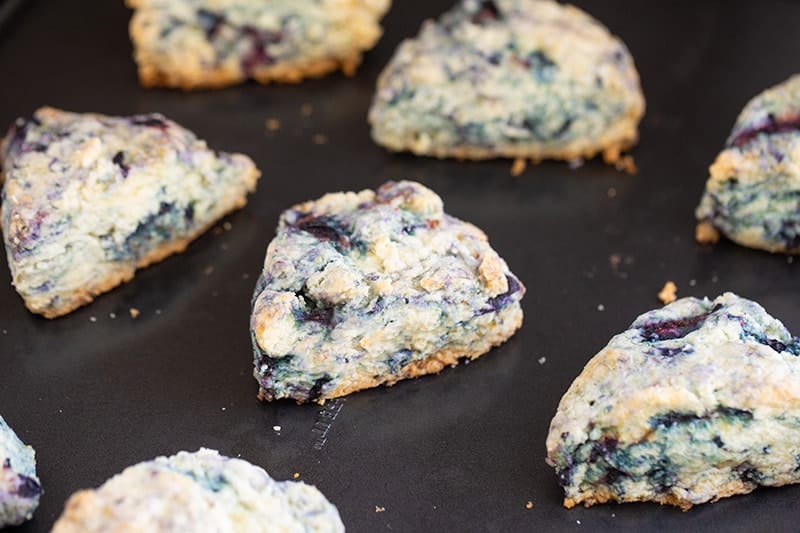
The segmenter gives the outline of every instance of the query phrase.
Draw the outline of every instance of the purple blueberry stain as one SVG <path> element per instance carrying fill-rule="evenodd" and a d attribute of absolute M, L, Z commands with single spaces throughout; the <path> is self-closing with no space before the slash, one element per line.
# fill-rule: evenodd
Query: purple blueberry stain
<path fill-rule="evenodd" d="M 744 146 L 761 135 L 771 135 L 795 132 L 800 130 L 800 113 L 789 114 L 781 117 L 777 117 L 771 112 L 763 122 L 745 128 L 740 131 L 729 141 L 728 145 L 740 148 Z"/>
<path fill-rule="evenodd" d="M 164 131 L 169 127 L 167 122 L 162 118 L 157 115 L 141 115 L 130 118 L 133 125 L 149 127 L 158 129 Z"/>
<path fill-rule="evenodd" d="M 206 9 L 199 9 L 197 12 L 197 19 L 200 26 L 205 32 L 207 39 L 211 40 L 215 37 L 221 26 L 224 23 L 225 19 L 222 15 L 215 13 Z"/>
<path fill-rule="evenodd" d="M 23 475 L 19 475 L 19 480 L 20 482 L 16 490 L 17 495 L 23 498 L 34 498 L 40 496 L 42 493 L 41 485 L 34 478 Z"/>
<path fill-rule="evenodd" d="M 339 221 L 333 217 L 328 215 L 317 216 L 310 214 L 302 216 L 291 225 L 301 231 L 308 233 L 317 239 L 324 242 L 331 242 L 338 245 L 344 249 L 350 249 L 350 239 Z"/>
<path fill-rule="evenodd" d="M 480 4 L 478 11 L 472 16 L 471 21 L 475 24 L 480 25 L 484 25 L 497 20 L 501 17 L 501 14 L 499 8 L 493 0 L 483 0 Z"/>
<path fill-rule="evenodd" d="M 697 316 L 658 322 L 643 325 L 639 327 L 642 336 L 646 341 L 653 342 L 681 338 L 701 328 L 705 321 L 711 313 L 709 312 Z"/>
<path fill-rule="evenodd" d="M 479 310 L 475 315 L 478 316 L 493 312 L 499 311 L 506 307 L 514 301 L 514 295 L 523 290 L 522 286 L 519 282 L 513 275 L 507 274 L 506 277 L 508 286 L 508 290 L 504 293 L 494 297 L 489 298 L 485 307 Z"/>
<path fill-rule="evenodd" d="M 123 151 L 119 151 L 113 156 L 112 162 L 119 167 L 122 174 L 123 178 L 127 178 L 130 168 L 125 162 L 125 154 Z"/>

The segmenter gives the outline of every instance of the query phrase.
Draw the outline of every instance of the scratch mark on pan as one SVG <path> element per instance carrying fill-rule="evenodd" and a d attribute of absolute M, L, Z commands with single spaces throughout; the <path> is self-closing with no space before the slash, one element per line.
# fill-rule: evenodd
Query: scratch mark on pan
<path fill-rule="evenodd" d="M 317 451 L 321 451 L 328 440 L 328 435 L 333 425 L 334 421 L 341 411 L 345 402 L 344 398 L 336 398 L 324 405 L 319 412 L 315 423 L 312 429 L 312 433 L 314 437 L 313 449 Z"/>

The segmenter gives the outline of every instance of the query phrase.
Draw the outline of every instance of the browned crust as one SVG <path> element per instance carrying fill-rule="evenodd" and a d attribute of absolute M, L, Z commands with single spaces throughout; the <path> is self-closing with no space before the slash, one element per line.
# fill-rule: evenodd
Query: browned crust
<path fill-rule="evenodd" d="M 614 501 L 620 503 L 645 502 L 653 502 L 678 507 L 683 511 L 687 511 L 698 504 L 687 499 L 681 498 L 674 494 L 666 494 L 653 497 L 649 495 L 635 496 L 626 495 L 621 498 L 606 486 L 595 487 L 595 491 L 581 498 L 565 498 L 563 502 L 564 507 L 569 509 L 579 504 L 589 507 L 593 505 Z M 736 479 L 721 485 L 712 499 L 702 503 L 713 503 L 721 499 L 733 496 L 752 492 L 758 485 L 754 483 L 746 483 Z M 775 486 L 780 486 L 787 483 L 783 483 Z"/>
<path fill-rule="evenodd" d="M 295 84 L 307 79 L 319 78 L 340 69 L 346 76 L 353 76 L 361 62 L 363 54 L 359 52 L 355 52 L 344 59 L 324 58 L 307 62 L 281 63 L 264 67 L 258 67 L 252 74 L 252 79 L 262 84 L 276 83 Z M 246 82 L 250 77 L 221 68 L 204 71 L 202 77 L 188 77 L 183 73 L 167 73 L 160 69 L 156 64 L 147 62 L 140 57 L 138 71 L 141 85 L 146 88 L 165 87 L 181 89 L 185 91 L 209 89 L 218 89 Z"/>
<path fill-rule="evenodd" d="M 243 207 L 247 202 L 246 191 L 242 196 L 236 199 L 230 208 L 221 213 L 220 216 L 199 227 L 186 238 L 172 241 L 152 250 L 136 263 L 136 265 L 122 264 L 111 274 L 92 285 L 69 293 L 62 305 L 43 308 L 32 307 L 24 297 L 26 307 L 33 313 L 41 315 L 49 319 L 60 317 L 90 303 L 98 296 L 132 279 L 137 271 L 159 262 L 174 254 L 183 252 L 192 241 L 204 233 L 220 219 L 230 213 Z M 250 175 L 245 181 L 255 180 L 259 175 L 259 171 L 253 167 Z"/>
<path fill-rule="evenodd" d="M 396 374 L 389 376 L 375 376 L 371 379 L 367 379 L 346 383 L 326 393 L 315 401 L 322 404 L 327 400 L 348 395 L 354 392 L 380 386 L 391 386 L 402 380 L 438 373 L 448 366 L 456 366 L 464 358 L 474 360 L 507 341 L 522 326 L 523 314 L 520 305 L 516 304 L 509 307 L 498 313 L 497 320 L 499 326 L 487 332 L 486 336 L 482 338 L 480 343 L 472 347 L 458 346 L 449 347 L 434 353 L 424 359 L 412 362 L 405 366 Z M 273 399 L 261 389 L 257 397 L 261 400 L 269 400 Z"/>

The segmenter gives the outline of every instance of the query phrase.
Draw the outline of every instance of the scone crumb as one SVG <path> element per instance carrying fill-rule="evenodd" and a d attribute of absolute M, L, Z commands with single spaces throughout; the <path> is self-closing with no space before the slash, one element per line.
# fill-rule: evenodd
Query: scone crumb
<path fill-rule="evenodd" d="M 209 265 L 204 269 L 204 273 L 207 275 L 211 275 L 214 271 L 215 269 L 213 265 Z"/>
<path fill-rule="evenodd" d="M 525 508 L 529 510 L 534 508 L 534 505 L 532 501 L 528 501 L 525 506 Z"/>
<path fill-rule="evenodd" d="M 629 155 L 624 155 L 616 162 L 615 167 L 618 171 L 623 171 L 630 175 L 635 175 L 637 172 L 637 168 L 633 156 Z"/>
<path fill-rule="evenodd" d="M 312 139 L 314 144 L 318 145 L 322 145 L 327 144 L 327 138 L 325 135 L 321 134 L 315 134 Z"/>
<path fill-rule="evenodd" d="M 297 479 L 300 478 L 300 473 L 296 472 L 293 475 L 293 479 Z"/>
<path fill-rule="evenodd" d="M 305 117 L 310 117 L 313 113 L 313 107 L 310 103 L 306 103 L 301 106 L 301 115 Z"/>
<path fill-rule="evenodd" d="M 541 365 L 545 364 L 546 360 L 546 357 L 542 356 L 543 357 L 538 358 L 538 363 Z"/>
<path fill-rule="evenodd" d="M 510 171 L 510 175 L 514 177 L 520 176 L 526 169 L 527 165 L 527 161 L 523 158 L 516 158 L 513 162 Z"/>
<path fill-rule="evenodd" d="M 385 507 L 380 506 L 376 505 L 375 508 L 375 512 L 377 513 L 381 513 L 386 511 Z"/>
<path fill-rule="evenodd" d="M 129 309 L 129 313 L 131 317 L 132 318 L 136 318 L 140 315 L 140 311 L 136 308 L 133 308 L 133 307 Z"/>
<path fill-rule="evenodd" d="M 709 221 L 704 221 L 699 223 L 696 227 L 695 237 L 697 242 L 701 244 L 714 244 L 718 242 L 720 237 L 719 233 Z"/>
<path fill-rule="evenodd" d="M 279 130 L 281 126 L 281 122 L 277 119 L 273 118 L 271 118 L 266 121 L 265 125 L 267 130 L 271 131 L 275 131 Z"/>
<path fill-rule="evenodd" d="M 615 188 L 614 187 L 610 187 L 607 192 L 607 194 L 608 198 L 612 199 L 616 197 L 617 196 L 617 192 Z"/>
<path fill-rule="evenodd" d="M 225 231 L 231 231 L 233 227 L 231 222 L 227 221 L 225 221 L 222 226 Z"/>
<path fill-rule="evenodd" d="M 658 294 L 658 298 L 662 303 L 667 304 L 674 302 L 677 298 L 677 288 L 676 284 L 672 281 L 667 281 L 661 290 Z"/>

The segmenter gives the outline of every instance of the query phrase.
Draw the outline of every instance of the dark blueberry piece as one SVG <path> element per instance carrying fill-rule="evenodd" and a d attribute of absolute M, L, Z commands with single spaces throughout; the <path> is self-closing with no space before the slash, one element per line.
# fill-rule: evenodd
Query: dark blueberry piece
<path fill-rule="evenodd" d="M 533 71 L 534 76 L 538 81 L 546 83 L 551 82 L 557 68 L 556 63 L 545 53 L 539 50 L 537 50 L 528 55 L 524 62 L 525 65 Z"/>
<path fill-rule="evenodd" d="M 124 161 L 125 159 L 125 155 L 123 151 L 118 151 L 115 155 L 112 160 L 113 163 L 117 165 L 120 169 L 123 176 L 123 178 L 127 178 L 130 168 Z"/>
<path fill-rule="evenodd" d="M 206 38 L 210 40 L 213 39 L 220 27 L 224 22 L 224 17 L 211 11 L 204 9 L 199 9 L 197 12 L 197 17 L 199 25 L 203 28 L 206 34 Z"/>
<path fill-rule="evenodd" d="M 719 406 L 716 411 L 719 415 L 724 417 L 735 418 L 745 421 L 749 421 L 753 419 L 753 414 L 751 411 L 725 406 Z"/>
<path fill-rule="evenodd" d="M 566 117 L 563 122 L 557 131 L 553 133 L 553 138 L 557 139 L 562 137 L 568 132 L 573 122 L 573 117 Z"/>
<path fill-rule="evenodd" d="M 474 24 L 483 25 L 498 20 L 501 16 L 499 8 L 493 0 L 483 0 L 478 11 L 472 16 L 471 20 Z"/>
<path fill-rule="evenodd" d="M 734 468 L 741 481 L 750 483 L 761 484 L 764 479 L 764 474 L 756 469 L 749 462 L 745 462 Z"/>
<path fill-rule="evenodd" d="M 6 458 L 3 463 L 3 468 L 6 469 L 10 469 L 11 467 L 11 463 L 10 458 Z"/>
<path fill-rule="evenodd" d="M 719 435 L 715 435 L 712 439 L 712 441 L 718 448 L 722 448 L 724 447 L 724 443 L 721 439 Z"/>
<path fill-rule="evenodd" d="M 678 348 L 656 348 L 656 352 L 662 357 L 668 358 L 673 357 L 677 355 L 685 353 L 690 353 L 692 350 L 690 348 L 684 349 L 686 347 L 680 347 Z"/>
<path fill-rule="evenodd" d="M 388 362 L 388 364 L 392 373 L 395 373 L 399 371 L 404 367 L 411 361 L 413 353 L 411 349 L 404 349 L 392 354 L 392 355 Z"/>
<path fill-rule="evenodd" d="M 616 451 L 618 444 L 618 439 L 611 437 L 606 437 L 601 440 L 593 444 L 589 454 L 589 462 L 592 463 L 596 462 L 599 457 L 608 458 L 608 455 Z"/>
<path fill-rule="evenodd" d="M 741 147 L 747 144 L 762 134 L 769 135 L 794 132 L 800 130 L 800 113 L 795 113 L 780 117 L 776 117 L 772 114 L 768 114 L 767 118 L 763 123 L 746 128 L 742 130 L 728 142 L 729 146 Z"/>
<path fill-rule="evenodd" d="M 327 241 L 336 243 L 347 250 L 350 246 L 349 238 L 345 233 L 341 225 L 334 217 L 326 215 L 320 216 L 316 216 L 310 214 L 300 218 L 294 223 L 294 227 L 310 234 L 321 241 Z"/>
<path fill-rule="evenodd" d="M 498 311 L 509 305 L 513 300 L 513 295 L 520 291 L 522 287 L 518 280 L 513 275 L 506 275 L 508 287 L 507 292 L 497 296 L 488 299 L 487 306 L 476 313 L 476 316 Z"/>
<path fill-rule="evenodd" d="M 195 212 L 194 203 L 190 203 L 184 210 L 184 217 L 189 224 L 193 223 L 194 221 Z"/>
<path fill-rule="evenodd" d="M 131 121 L 134 125 L 150 127 L 159 129 L 163 131 L 168 128 L 168 124 L 161 118 L 155 115 L 142 115 L 133 117 Z"/>
<path fill-rule="evenodd" d="M 795 249 L 800 248 L 800 224 L 795 220 L 783 220 L 781 223 L 780 228 L 776 236 L 779 239 L 783 242 L 787 249 Z"/>
<path fill-rule="evenodd" d="M 321 396 L 323 387 L 329 382 L 330 382 L 332 378 L 326 375 L 316 380 L 311 388 L 308 393 L 308 400 L 313 401 L 317 400 Z"/>
<path fill-rule="evenodd" d="M 251 42 L 251 48 L 248 54 L 243 57 L 241 63 L 241 67 L 244 72 L 249 74 L 258 66 L 271 64 L 274 60 L 266 51 L 266 47 L 270 44 L 278 43 L 283 40 L 284 36 L 282 32 L 267 32 L 258 30 L 252 27 L 245 27 L 242 32 Z"/>
<path fill-rule="evenodd" d="M 302 320 L 317 323 L 324 325 L 330 325 L 333 317 L 333 308 L 328 308 L 323 307 L 319 308 L 315 308 L 302 314 Z"/>
<path fill-rule="evenodd" d="M 708 317 L 710 313 L 705 313 L 697 316 L 654 323 L 645 325 L 640 327 L 642 337 L 647 341 L 654 342 L 672 339 L 682 338 L 690 333 L 699 329 Z"/>
<path fill-rule="evenodd" d="M 40 484 L 33 478 L 23 475 L 19 475 L 20 484 L 17 487 L 16 491 L 17 495 L 23 498 L 32 498 L 42 494 L 42 489 Z"/>
<path fill-rule="evenodd" d="M 558 482 L 561 487 L 566 487 L 570 485 L 572 481 L 574 466 L 570 466 L 558 471 L 557 470 Z"/>
<path fill-rule="evenodd" d="M 656 416 L 650 418 L 650 426 L 654 429 L 661 427 L 668 429 L 677 424 L 690 423 L 696 421 L 701 420 L 705 417 L 692 413 L 676 412 L 672 411 L 662 415 Z"/>
<path fill-rule="evenodd" d="M 615 468 L 609 468 L 604 477 L 604 482 L 608 484 L 612 485 L 618 482 L 624 478 L 629 477 L 627 473 Z"/>

